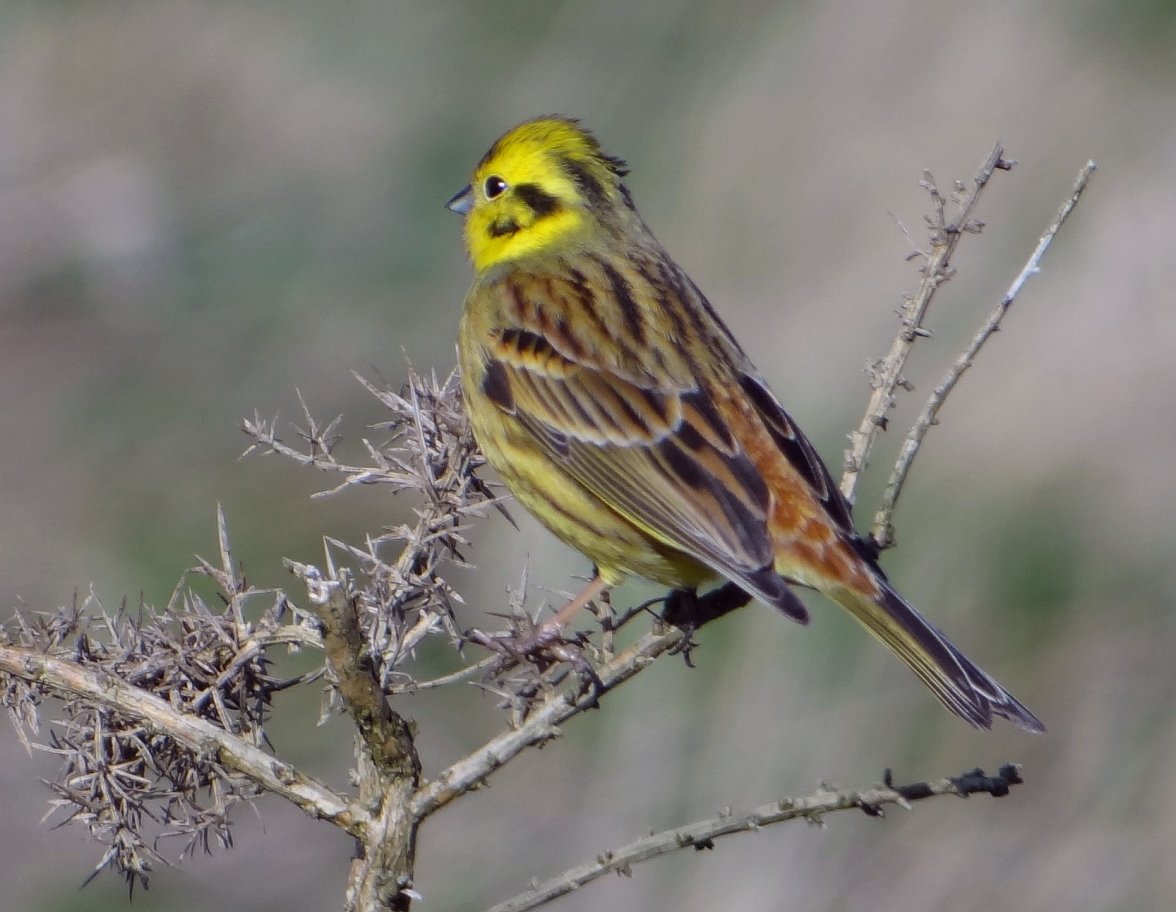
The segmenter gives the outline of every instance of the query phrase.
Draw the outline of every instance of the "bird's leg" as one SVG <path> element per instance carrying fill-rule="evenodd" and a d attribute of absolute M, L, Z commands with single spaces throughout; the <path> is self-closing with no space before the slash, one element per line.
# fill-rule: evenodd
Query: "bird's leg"
<path fill-rule="evenodd" d="M 562 607 L 555 615 L 539 624 L 535 631 L 539 644 L 543 645 L 558 638 L 564 629 L 579 612 L 588 606 L 593 600 L 607 591 L 608 586 L 598 571 L 585 588 L 581 592 Z"/>

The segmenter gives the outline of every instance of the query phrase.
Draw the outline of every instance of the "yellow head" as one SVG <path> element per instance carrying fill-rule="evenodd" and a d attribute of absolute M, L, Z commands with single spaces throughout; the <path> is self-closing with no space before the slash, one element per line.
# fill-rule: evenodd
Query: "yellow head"
<path fill-rule="evenodd" d="M 472 182 L 448 202 L 448 208 L 466 216 L 465 242 L 475 269 L 479 272 L 499 264 L 554 249 L 563 249 L 584 233 L 608 224 L 618 211 L 632 210 L 632 203 L 620 179 L 627 173 L 623 161 L 604 154 L 595 138 L 573 118 L 547 116 L 525 122 L 500 137 L 477 165 Z"/>

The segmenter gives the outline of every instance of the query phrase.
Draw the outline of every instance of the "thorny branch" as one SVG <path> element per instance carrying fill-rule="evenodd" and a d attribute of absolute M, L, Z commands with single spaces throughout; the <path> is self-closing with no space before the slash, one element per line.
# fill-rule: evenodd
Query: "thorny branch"
<path fill-rule="evenodd" d="M 358 470 L 417 497 L 412 521 L 368 540 L 362 548 L 328 541 L 328 565 L 334 573 L 334 554 L 351 563 L 365 585 L 353 591 L 347 630 L 293 604 L 284 594 L 251 587 L 235 564 L 223 511 L 217 513 L 219 563 L 199 559 L 190 581 L 212 580 L 224 609 L 215 611 L 192 586 L 181 583 L 166 610 L 107 615 L 94 597 L 47 615 L 17 615 L 0 630 L 0 698 L 26 747 L 36 747 L 44 699 L 63 699 L 63 721 L 50 724 L 48 749 L 63 758 L 54 804 L 108 847 L 100 863 L 143 885 L 156 861 L 158 836 L 184 835 L 190 849 L 230 844 L 228 813 L 233 804 L 267 791 L 285 796 L 314 816 L 329 819 L 385 855 L 418 782 L 408 748 L 408 729 L 386 715 L 384 693 L 413 681 L 406 668 L 417 643 L 431 632 L 459 642 L 452 609 L 457 597 L 445 579 L 444 563 L 460 564 L 465 521 L 495 502 L 492 490 L 476 475 L 482 459 L 471 438 L 453 376 L 442 381 L 414 374 L 404 394 L 369 386 L 391 413 L 379 429 L 386 441 L 364 444 L 376 465 Z M 325 688 L 329 710 L 347 705 L 359 716 L 356 682 L 368 681 L 365 710 L 375 722 L 367 726 L 366 768 L 385 784 L 400 784 L 405 794 L 395 801 L 391 789 L 359 789 L 359 799 L 341 796 L 267 752 L 264 725 L 274 693 L 327 676 L 339 685 Z M 407 904 L 410 884 L 383 876 L 393 867 L 382 859 L 369 867 L 372 877 L 359 873 L 354 908 Z M 347 473 L 355 467 L 334 461 L 335 421 L 323 428 L 308 420 L 307 442 L 313 464 Z M 269 672 L 277 649 L 304 649 L 319 656 L 317 665 L 283 680 Z M 246 425 L 260 446 L 279 442 L 265 422 Z M 359 664 L 349 668 L 323 659 L 346 652 Z M 401 840 L 399 870 L 411 853 L 411 840 Z"/>
<path fill-rule="evenodd" d="M 315 817 L 331 820 L 350 832 L 366 823 L 367 813 L 322 783 L 285 764 L 248 741 L 192 713 L 175 709 L 167 702 L 100 669 L 90 670 L 73 660 L 47 655 L 25 647 L 0 646 L 0 672 L 19 677 L 52 694 L 71 699 L 82 698 L 92 705 L 115 715 L 103 718 L 111 736 L 110 723 L 124 724 L 129 720 L 136 730 L 132 736 L 144 747 L 157 736 L 168 738 L 212 766 L 241 774 L 259 788 L 283 796 Z M 152 742 L 151 751 L 159 751 L 160 743 Z"/>
<path fill-rule="evenodd" d="M 933 391 L 907 435 L 874 518 L 871 536 L 880 547 L 890 547 L 894 542 L 893 513 L 911 467 L 929 429 L 937 423 L 939 410 L 962 375 L 973 363 L 980 350 L 990 337 L 999 330 L 1004 317 L 1014 302 L 1028 278 L 1039 272 L 1042 258 L 1076 205 L 1098 166 L 1090 160 L 1078 174 L 1070 196 L 1063 202 L 1053 220 L 1041 237 L 1035 249 L 1002 298 Z"/>
<path fill-rule="evenodd" d="M 273 421 L 246 420 L 244 430 L 255 442 L 246 452 L 260 448 L 345 477 L 344 481 L 319 496 L 357 485 L 383 484 L 396 493 L 416 495 L 420 502 L 414 505 L 415 522 L 400 524 L 358 546 L 327 538 L 327 580 L 334 580 L 334 554 L 355 562 L 366 583 L 358 591 L 365 652 L 377 660 L 379 686 L 386 692 L 412 689 L 414 681 L 402 666 L 425 636 L 439 633 L 460 644 L 463 636 L 454 619 L 454 606 L 462 600 L 445 579 L 444 565 L 464 566 L 465 524 L 491 507 L 504 510 L 492 487 L 477 474 L 485 461 L 474 442 L 453 373 L 444 380 L 419 375 L 410 368 L 410 379 L 403 392 L 395 392 L 355 376 L 389 412 L 389 419 L 374 426 L 388 436 L 381 444 L 361 439 L 371 465 L 340 463 L 333 451 L 339 439 L 334 432 L 326 433 L 306 411 L 306 428 L 298 431 L 310 448 L 304 453 L 280 441 Z M 290 560 L 288 567 L 301 576 L 305 565 Z M 338 417 L 326 426 L 338 427 Z"/>
<path fill-rule="evenodd" d="M 109 615 L 93 596 L 51 615 L 16 615 L 0 632 L 0 695 L 26 748 L 43 747 L 31 740 L 41 729 L 40 714 L 45 697 L 60 699 L 61 720 L 52 724 L 46 749 L 62 758 L 51 806 L 84 825 L 106 849 L 94 871 L 109 867 L 123 873 L 129 884 L 144 883 L 158 860 L 157 838 L 176 835 L 186 840 L 185 853 L 231 843 L 228 814 L 233 805 L 264 792 L 278 793 L 317 818 L 329 819 L 350 832 L 368 818 L 366 809 L 261 749 L 271 696 L 309 676 L 280 680 L 268 673 L 268 649 L 314 645 L 316 637 L 299 624 L 285 622 L 290 610 L 283 596 L 243 588 L 223 593 L 227 609 L 215 612 L 192 590 L 177 596 L 163 616 L 142 608 L 137 619 L 124 608 Z M 262 597 L 271 604 L 254 623 L 240 623 L 248 604 Z M 224 581 L 235 578 L 235 571 L 202 564 Z M 222 540 L 222 554 L 228 554 L 227 537 Z"/>

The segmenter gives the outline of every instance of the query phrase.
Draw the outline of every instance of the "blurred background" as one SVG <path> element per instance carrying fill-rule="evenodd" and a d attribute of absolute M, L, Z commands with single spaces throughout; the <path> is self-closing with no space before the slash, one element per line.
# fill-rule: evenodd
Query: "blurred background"
<path fill-rule="evenodd" d="M 902 295 L 918 283 L 901 226 L 924 242 L 922 168 L 941 183 L 969 179 L 998 138 L 1020 165 L 996 177 L 979 206 L 985 234 L 965 238 L 908 374 L 917 391 L 903 399 L 858 502 L 861 523 L 871 515 L 903 430 L 951 358 L 1008 286 L 1088 157 L 1101 168 L 1072 220 L 930 435 L 897 516 L 899 546 L 883 562 L 900 589 L 1047 722 L 1049 734 L 1033 738 L 1007 725 L 982 735 L 946 714 L 899 662 L 826 604 L 804 630 L 755 605 L 703 631 L 693 670 L 669 660 L 474 793 L 426 824 L 418 851 L 421 909 L 477 909 L 650 830 L 835 784 L 864 787 L 892 765 L 899 782 L 1022 761 L 1027 783 L 1006 800 L 936 801 L 877 820 L 839 814 L 823 828 L 786 825 L 645 865 L 562 900 L 559 909 L 814 910 L 1169 909 L 1176 890 L 1175 526 L 1176 326 L 1172 177 L 1176 168 L 1176 6 L 1147 1 L 1020 4 L 819 2 L 349 2 L 138 2 L 0 4 L 0 599 L 6 611 L 51 609 L 93 589 L 106 605 L 164 604 L 195 553 L 215 554 L 215 504 L 224 504 L 239 559 L 257 584 L 287 585 L 280 558 L 318 560 L 324 533 L 355 541 L 404 515 L 405 507 L 377 489 L 310 501 L 331 479 L 243 453 L 242 415 L 278 415 L 294 441 L 299 389 L 319 419 L 341 414 L 351 453 L 382 413 L 350 372 L 400 382 L 406 362 L 447 373 L 468 275 L 457 218 L 442 208 L 493 138 L 521 119 L 548 111 L 579 115 L 633 170 L 628 184 L 653 230 L 705 291 L 834 468 L 869 395 L 863 366 L 888 348 Z M 135 910 L 338 908 L 351 846 L 336 832 L 273 800 L 236 814 L 236 848 L 159 872 Z M 9 728 L 0 735 L 0 909 L 128 909 L 124 885 L 110 874 L 79 888 L 101 851 L 79 833 L 42 822 L 54 758 L 25 755 Z M 536 527 L 490 520 L 473 534 L 477 573 L 458 576 L 471 624 L 485 621 L 528 563 L 535 598 L 574 586 L 586 563 Z M 470 688 L 398 706 L 417 720 L 428 775 L 502 726 L 492 699 Z M 346 724 L 316 728 L 317 694 L 285 697 L 270 734 L 279 750 L 342 788 L 351 756 Z M 617 593 L 620 605 L 653 592 L 636 584 Z"/>

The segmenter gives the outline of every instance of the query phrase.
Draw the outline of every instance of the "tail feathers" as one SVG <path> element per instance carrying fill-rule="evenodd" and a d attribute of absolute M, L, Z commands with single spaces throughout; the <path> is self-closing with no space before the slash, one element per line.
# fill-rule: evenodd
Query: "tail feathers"
<path fill-rule="evenodd" d="M 999 684 L 954 647 L 945 636 L 926 620 L 884 581 L 879 581 L 883 591 L 877 600 L 859 591 L 843 588 L 828 593 L 904 661 L 948 709 L 978 729 L 991 729 L 994 716 L 1002 717 L 1031 732 L 1043 732 L 1046 728 L 1038 718 Z"/>

